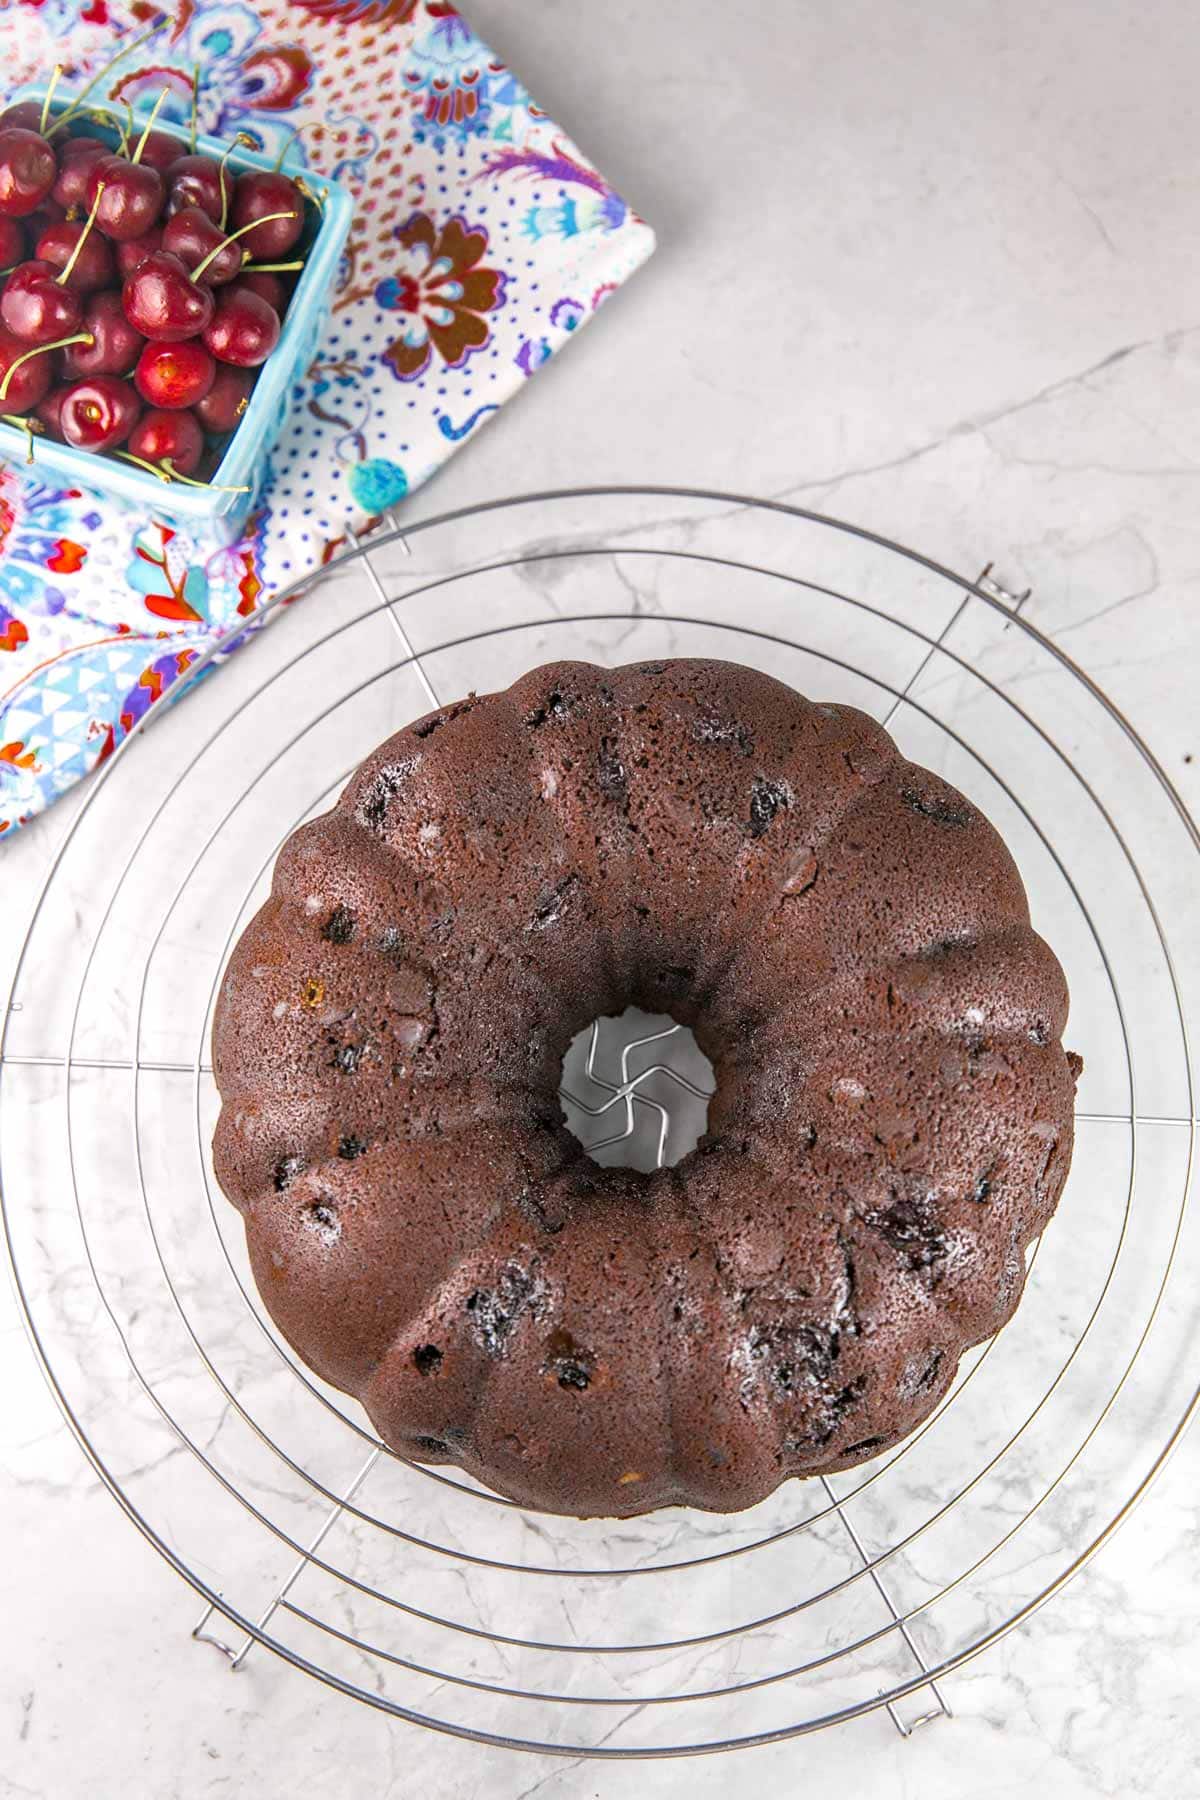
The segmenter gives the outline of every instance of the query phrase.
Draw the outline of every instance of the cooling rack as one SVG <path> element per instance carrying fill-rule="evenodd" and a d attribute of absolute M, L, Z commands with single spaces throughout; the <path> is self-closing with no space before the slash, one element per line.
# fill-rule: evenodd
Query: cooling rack
<path fill-rule="evenodd" d="M 1128 722 L 988 567 L 972 580 L 836 519 L 730 495 L 624 488 L 531 495 L 388 530 L 344 547 L 304 606 L 273 603 L 274 621 L 209 683 L 205 658 L 180 683 L 187 705 L 154 708 L 92 782 L 37 897 L 0 1023 L 0 1198 L 18 1298 L 47 1379 L 96 1472 L 131 1519 L 200 1598 L 195 1638 L 240 1669 L 264 1652 L 397 1717 L 499 1747 L 605 1758 L 698 1754 L 789 1738 L 884 1708 L 902 1733 L 947 1718 L 944 1678 L 1034 1616 L 1090 1560 L 1147 1490 L 1200 1405 L 1193 1348 L 1200 1245 L 1188 1201 L 1198 1112 L 1187 1024 L 1200 993 L 1200 951 L 1188 920 L 1200 839 L 1176 791 Z M 213 1002 L 230 948 L 265 892 L 276 849 L 299 821 L 326 807 L 365 752 L 431 704 L 499 686 L 552 657 L 623 661 L 675 654 L 719 656 L 765 668 L 808 694 L 861 706 L 887 724 L 909 756 L 943 773 L 990 814 L 1019 860 L 1038 926 L 1064 962 L 1073 995 L 1069 1044 L 1084 1054 L 1074 1168 L 1056 1220 L 1032 1252 L 1026 1299 L 1012 1325 L 970 1355 L 935 1415 L 897 1450 L 832 1479 L 790 1483 L 757 1508 L 729 1518 L 672 1509 L 632 1521 L 574 1521 L 526 1512 L 453 1471 L 412 1466 L 380 1443 L 362 1412 L 299 1365 L 256 1298 L 236 1216 L 214 1185 L 209 1147 L 217 1107 L 208 1057 Z M 711 1072 L 670 1018 L 601 1020 L 566 1059 L 563 1103 L 573 1130 L 602 1157 L 648 1166 L 677 1157 L 701 1128 Z"/>

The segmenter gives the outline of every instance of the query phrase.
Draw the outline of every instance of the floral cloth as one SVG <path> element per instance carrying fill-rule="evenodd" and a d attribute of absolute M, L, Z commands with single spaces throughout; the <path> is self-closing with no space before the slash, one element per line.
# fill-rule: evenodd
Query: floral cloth
<path fill-rule="evenodd" d="M 274 453 L 263 500 L 234 546 L 203 542 L 81 491 L 45 484 L 34 467 L 0 463 L 0 838 L 13 832 L 112 752 L 134 723 L 215 639 L 233 646 L 267 596 L 321 566 L 352 528 L 357 534 L 416 488 L 566 340 L 653 250 L 653 235 L 444 0 L 170 0 L 171 19 L 109 72 L 102 86 L 112 98 L 148 106 L 166 89 L 161 117 L 190 122 L 193 66 L 200 67 L 199 128 L 226 137 L 242 131 L 268 153 L 289 145 L 289 167 L 313 166 L 349 186 L 357 205 L 328 331 L 294 398 L 293 415 Z M 0 0 L 0 63 L 13 87 L 65 64 L 64 88 L 71 91 L 159 15 L 143 0 Z"/>

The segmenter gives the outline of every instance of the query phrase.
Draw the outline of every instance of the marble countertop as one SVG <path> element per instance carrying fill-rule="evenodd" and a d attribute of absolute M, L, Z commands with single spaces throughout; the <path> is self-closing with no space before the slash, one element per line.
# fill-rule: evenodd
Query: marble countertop
<path fill-rule="evenodd" d="M 471 17 L 659 230 L 660 251 L 627 292 L 416 500 L 413 518 L 520 489 L 575 483 L 678 483 L 791 500 L 894 536 L 968 573 L 992 561 L 1010 589 L 1032 588 L 1027 615 L 1096 678 L 1148 740 L 1194 813 L 1200 812 L 1200 734 L 1195 695 L 1200 656 L 1200 297 L 1194 248 L 1200 140 L 1187 45 L 1195 22 L 1183 0 L 1095 9 L 1079 1 L 933 10 L 915 0 L 811 8 L 555 0 L 522 7 L 475 0 Z M 1070 1588 L 1027 1625 L 944 1682 L 952 1714 L 902 1740 L 882 1712 L 816 1736 L 727 1759 L 612 1767 L 489 1752 L 392 1722 L 258 1653 L 239 1676 L 189 1638 L 197 1603 L 104 1494 L 43 1387 L 6 1288 L 0 1296 L 0 1514 L 7 1550 L 0 1579 L 0 1796 L 216 1800 L 235 1794 L 488 1796 L 492 1800 L 681 1792 L 715 1796 L 750 1778 L 765 1797 L 805 1790 L 1015 1800 L 1035 1782 L 1056 1799 L 1194 1793 L 1200 1757 L 1200 1667 L 1193 1653 L 1200 1610 L 1200 1439 L 1193 1433 L 1135 1516 Z M 74 796 L 0 852 L 0 988 L 27 901 L 80 804 Z"/>

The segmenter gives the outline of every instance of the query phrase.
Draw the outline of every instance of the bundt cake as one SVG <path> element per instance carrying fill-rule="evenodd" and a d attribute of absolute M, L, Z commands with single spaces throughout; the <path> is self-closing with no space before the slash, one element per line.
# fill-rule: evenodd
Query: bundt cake
<path fill-rule="evenodd" d="M 1023 1290 L 1026 1249 L 1050 1219 L 1071 1162 L 1075 1060 L 1060 1047 L 1068 999 L 1059 963 L 1034 930 L 1015 863 L 987 819 L 945 782 L 906 761 L 877 722 L 846 706 L 813 704 L 765 674 L 722 662 L 677 660 L 610 669 L 569 662 L 534 670 L 505 692 L 447 706 L 397 734 L 365 761 L 332 811 L 297 830 L 278 857 L 271 896 L 242 936 L 225 975 L 215 1021 L 216 1173 L 243 1218 L 262 1300 L 288 1340 L 321 1378 L 359 1398 L 387 1445 L 419 1462 L 452 1463 L 524 1506 L 579 1515 L 631 1515 L 672 1503 L 729 1511 L 759 1501 L 786 1478 L 844 1469 L 893 1446 L 942 1399 L 963 1353 L 1008 1321 Z M 564 1051 L 582 1027 L 632 1005 L 690 1026 L 717 1075 L 705 1137 L 678 1165 L 650 1174 L 595 1165 L 565 1127 L 557 1094 Z"/>

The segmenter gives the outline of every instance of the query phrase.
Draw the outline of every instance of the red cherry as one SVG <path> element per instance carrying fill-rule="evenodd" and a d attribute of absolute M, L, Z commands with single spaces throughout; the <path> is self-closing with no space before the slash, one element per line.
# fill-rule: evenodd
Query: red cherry
<path fill-rule="evenodd" d="M 214 158 L 206 155 L 191 153 L 178 158 L 165 172 L 168 215 L 188 207 L 197 206 L 219 225 L 222 218 L 222 186 L 227 199 L 232 200 L 233 180 Z"/>
<path fill-rule="evenodd" d="M 88 204 L 87 189 L 93 162 L 110 155 L 109 147 L 95 138 L 70 139 L 63 147 L 58 174 L 51 191 L 52 200 L 67 208 L 85 208 Z"/>
<path fill-rule="evenodd" d="M 134 381 L 141 396 L 149 406 L 160 409 L 180 409 L 189 407 L 202 400 L 212 386 L 216 370 L 215 360 L 200 343 L 192 340 L 173 344 L 147 343 L 141 352 L 134 373 Z"/>
<path fill-rule="evenodd" d="M 97 134 L 96 128 L 90 130 L 85 122 L 81 122 L 78 131 L 73 129 L 58 148 L 57 152 L 60 163 L 77 155 L 90 155 L 97 146 L 100 151 L 107 154 L 109 147 L 103 138 Z"/>
<path fill-rule="evenodd" d="M 221 361 L 245 368 L 257 367 L 266 360 L 278 342 L 280 331 L 279 317 L 269 305 L 253 292 L 245 290 L 238 293 L 222 293 L 211 320 L 202 333 L 204 345 Z"/>
<path fill-rule="evenodd" d="M 48 199 L 37 211 L 25 217 L 22 222 L 29 242 L 36 243 L 37 239 L 50 225 L 65 221 L 67 210 L 54 201 Z"/>
<path fill-rule="evenodd" d="M 273 272 L 258 270 L 248 270 L 239 275 L 235 286 L 253 293 L 265 301 L 282 318 L 288 303 L 288 292 L 282 279 Z"/>
<path fill-rule="evenodd" d="M 26 100 L 12 104 L 0 112 L 0 130 L 15 127 L 37 131 L 40 125 L 42 112 L 42 101 Z"/>
<path fill-rule="evenodd" d="M 165 175 L 186 150 L 182 140 L 167 131 L 151 128 L 138 154 L 138 163 L 153 168 L 161 175 Z M 135 138 L 132 140 L 135 150 L 141 138 Z"/>
<path fill-rule="evenodd" d="M 34 410 L 36 415 L 52 438 L 60 441 L 62 436 L 60 414 L 63 399 L 68 391 L 67 385 L 52 386 L 44 399 L 38 403 Z"/>
<path fill-rule="evenodd" d="M 163 182 L 157 171 L 142 164 L 135 164 L 118 155 L 110 155 L 90 162 L 87 195 L 89 205 L 94 204 L 102 184 L 104 189 L 97 214 L 97 226 L 109 237 L 120 242 L 141 237 L 156 223 L 163 203 Z"/>
<path fill-rule="evenodd" d="M 218 363 L 216 367 L 215 377 L 209 391 L 195 406 L 195 412 L 206 431 L 219 435 L 234 431 L 239 424 L 249 402 L 249 397 L 257 378 L 252 370 L 239 368 L 227 363 Z"/>
<path fill-rule="evenodd" d="M 145 258 L 162 247 L 163 231 L 158 224 L 141 236 L 115 244 L 114 250 L 118 274 L 124 279 L 131 275 Z"/>
<path fill-rule="evenodd" d="M 129 452 L 146 461 L 159 465 L 169 461 L 172 470 L 186 476 L 193 474 L 199 464 L 204 448 L 204 436 L 200 425 L 192 412 L 155 409 L 145 412 L 134 428 L 128 442 Z"/>
<path fill-rule="evenodd" d="M 193 281 L 186 267 L 177 257 L 160 250 L 148 256 L 125 282 L 122 295 L 125 314 L 130 323 L 145 336 L 161 342 L 177 342 L 201 333 L 212 319 L 214 307 L 212 292 L 206 287 Z"/>
<path fill-rule="evenodd" d="M 232 225 L 236 228 L 251 224 L 269 214 L 292 214 L 264 222 L 244 236 L 241 242 L 254 258 L 275 258 L 283 255 L 295 245 L 304 228 L 305 211 L 303 198 L 292 180 L 280 172 L 255 170 L 237 177 L 234 190 Z"/>
<path fill-rule="evenodd" d="M 33 354 L 16 369 L 13 365 L 30 351 L 30 346 L 0 327 L 0 387 L 11 372 L 6 391 L 0 397 L 0 409 L 12 414 L 27 413 L 43 399 L 52 384 L 54 359 L 49 351 Z"/>
<path fill-rule="evenodd" d="M 79 343 L 66 346 L 61 353 L 61 366 L 64 374 L 72 381 L 95 375 L 126 375 L 133 369 L 145 341 L 125 317 L 120 293 L 114 289 L 91 295 L 86 302 L 80 328 L 94 339 L 91 344 Z"/>
<path fill-rule="evenodd" d="M 64 439 L 72 445 L 96 451 L 107 450 L 124 442 L 135 425 L 141 410 L 137 396 L 129 384 L 112 376 L 100 375 L 79 382 L 69 387 L 63 397 L 60 410 L 60 426 Z"/>
<path fill-rule="evenodd" d="M 112 252 L 103 237 L 94 231 L 88 234 L 71 271 L 64 285 L 82 295 L 107 286 L 114 280 L 114 266 Z M 68 264 L 79 240 L 87 231 L 86 222 L 77 223 L 64 221 L 47 227 L 38 238 L 35 249 L 35 256 L 61 272 Z"/>
<path fill-rule="evenodd" d="M 48 261 L 31 260 L 20 264 L 9 277 L 0 296 L 0 322 L 10 334 L 28 346 L 48 344 L 77 330 L 82 316 L 82 302 L 79 294 L 59 281 L 57 269 Z"/>
<path fill-rule="evenodd" d="M 197 206 L 187 206 L 173 214 L 163 229 L 162 248 L 177 256 L 192 272 L 216 250 L 204 268 L 202 278 L 206 284 L 215 287 L 231 281 L 240 269 L 247 255 L 240 242 L 229 239 L 203 209 Z"/>
<path fill-rule="evenodd" d="M 25 253 L 25 235 L 21 226 L 16 220 L 0 215 L 0 268 L 9 268 L 23 260 Z"/>
<path fill-rule="evenodd" d="M 10 126 L 0 132 L 0 214 L 10 217 L 23 217 L 34 211 L 49 194 L 57 175 L 57 165 L 53 149 L 37 131 L 17 126 Z"/>

